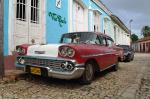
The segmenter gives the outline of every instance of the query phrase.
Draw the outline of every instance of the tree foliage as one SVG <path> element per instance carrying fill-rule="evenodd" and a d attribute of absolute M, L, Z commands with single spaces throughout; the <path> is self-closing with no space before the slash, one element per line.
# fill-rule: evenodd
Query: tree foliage
<path fill-rule="evenodd" d="M 150 36 L 150 26 L 144 26 L 142 29 L 142 34 L 145 38 L 146 37 Z"/>
<path fill-rule="evenodd" d="M 139 39 L 137 35 L 136 34 L 132 34 L 131 36 L 132 42 L 134 42 L 138 40 Z"/>

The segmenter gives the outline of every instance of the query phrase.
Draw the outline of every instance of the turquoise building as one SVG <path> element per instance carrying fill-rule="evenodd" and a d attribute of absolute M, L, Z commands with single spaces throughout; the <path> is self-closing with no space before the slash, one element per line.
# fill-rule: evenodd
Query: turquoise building
<path fill-rule="evenodd" d="M 57 0 L 55 2 L 55 0 L 51 1 L 47 1 L 47 5 L 46 26 L 46 42 L 49 43 L 58 43 L 60 38 L 63 33 L 68 32 L 87 31 L 93 31 L 105 33 L 111 36 L 112 36 L 111 29 L 111 20 L 110 16 L 111 12 L 98 0 L 58 0 L 59 1 L 61 2 L 60 7 L 54 6 Z"/>

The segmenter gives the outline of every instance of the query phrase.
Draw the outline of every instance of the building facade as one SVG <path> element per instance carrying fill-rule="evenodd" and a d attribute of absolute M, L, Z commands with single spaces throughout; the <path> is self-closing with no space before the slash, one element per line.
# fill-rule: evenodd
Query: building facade
<path fill-rule="evenodd" d="M 135 52 L 139 52 L 150 53 L 150 37 L 146 37 L 144 38 L 143 38 L 139 40 L 136 42 L 132 43 L 132 48 L 133 48 Z"/>
<path fill-rule="evenodd" d="M 112 35 L 113 33 L 115 43 L 117 44 L 115 45 L 130 45 L 131 41 L 130 35 L 130 31 L 118 17 L 112 14 L 111 16 L 112 22 L 112 29 L 111 30 L 113 31 Z"/>
<path fill-rule="evenodd" d="M 126 28 L 123 22 L 118 23 L 112 19 L 112 12 L 99 0 L 4 0 L 4 53 L 6 57 L 6 64 L 7 62 L 12 56 L 14 52 L 17 45 L 24 44 L 32 44 L 32 43 L 36 44 L 59 43 L 60 38 L 63 33 L 71 32 L 86 31 L 90 31 L 101 32 L 106 34 L 112 37 L 117 44 L 124 44 L 128 45 L 128 40 L 128 39 L 124 37 L 119 35 L 125 34 L 126 35 L 128 34 L 126 30 L 121 26 L 123 26 Z M 118 30 L 114 30 L 114 25 L 118 27 L 118 29 L 119 27 L 121 32 L 114 32 Z M 125 42 L 120 43 L 123 38 L 127 41 L 127 43 Z"/>

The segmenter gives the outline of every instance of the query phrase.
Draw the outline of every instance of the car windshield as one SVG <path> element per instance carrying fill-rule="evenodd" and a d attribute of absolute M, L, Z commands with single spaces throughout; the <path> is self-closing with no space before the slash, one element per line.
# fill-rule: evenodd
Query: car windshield
<path fill-rule="evenodd" d="M 84 43 L 95 44 L 96 42 L 97 35 L 93 33 L 87 32 L 88 33 L 83 32 L 85 33 L 79 32 L 77 33 L 72 33 L 64 34 L 61 39 L 60 43 L 76 43 L 74 44 Z"/>

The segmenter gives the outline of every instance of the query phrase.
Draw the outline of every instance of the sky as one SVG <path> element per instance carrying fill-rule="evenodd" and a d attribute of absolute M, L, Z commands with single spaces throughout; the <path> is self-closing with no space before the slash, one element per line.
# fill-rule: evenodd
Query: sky
<path fill-rule="evenodd" d="M 141 34 L 142 27 L 147 25 L 150 26 L 150 0 L 101 0 L 107 7 L 107 8 L 111 10 L 112 13 L 120 18 L 125 24 L 128 28 L 130 27 L 129 22 L 132 18 L 133 22 L 131 23 L 131 27 L 132 33 L 133 33 L 137 35 L 141 38 L 142 37 Z"/>

